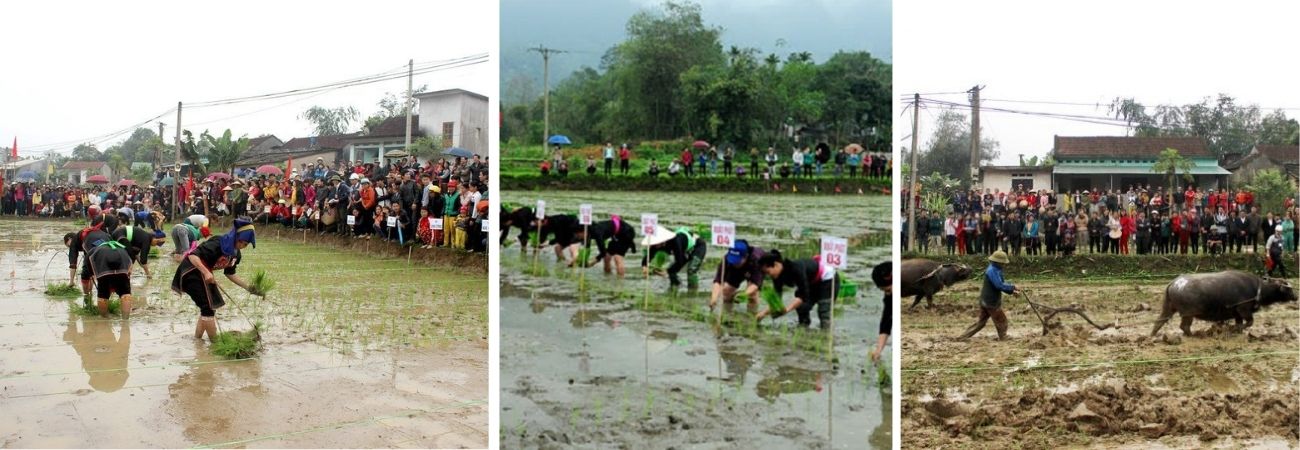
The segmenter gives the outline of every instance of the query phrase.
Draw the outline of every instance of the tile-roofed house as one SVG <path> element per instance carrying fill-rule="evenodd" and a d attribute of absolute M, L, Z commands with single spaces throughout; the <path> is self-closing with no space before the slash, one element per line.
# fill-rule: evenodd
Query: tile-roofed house
<path fill-rule="evenodd" d="M 337 156 L 344 146 L 345 140 L 355 134 L 293 138 L 285 142 L 275 139 L 276 144 L 265 149 L 257 151 L 248 151 L 237 163 L 238 168 L 254 168 L 264 165 L 270 165 L 281 166 L 290 159 L 294 159 L 294 165 L 300 167 L 304 164 L 314 163 L 318 157 L 331 166 L 336 162 Z"/>
<path fill-rule="evenodd" d="M 1060 191 L 1095 189 L 1126 189 L 1130 186 L 1149 185 L 1153 187 L 1168 185 L 1167 175 L 1153 172 L 1152 168 L 1163 150 L 1172 148 L 1192 163 L 1193 183 L 1201 188 L 1223 187 L 1230 173 L 1221 166 L 1203 138 L 1189 137 L 1142 137 L 1096 136 L 1081 137 L 1055 136 L 1052 155 L 1056 162 L 1053 168 L 1053 185 Z M 1185 181 L 1179 180 L 1179 187 Z"/>
<path fill-rule="evenodd" d="M 1268 169 L 1278 170 L 1294 182 L 1300 179 L 1300 146 L 1294 145 L 1281 145 L 1257 144 L 1247 154 L 1223 163 L 1223 166 L 1232 173 L 1232 179 L 1234 183 L 1243 183 L 1249 181 L 1258 171 Z"/>
<path fill-rule="evenodd" d="M 368 129 L 344 139 L 345 146 L 343 153 L 349 160 L 365 163 L 377 163 L 386 164 L 388 159 L 382 156 L 391 151 L 405 149 L 406 123 L 406 115 L 391 117 Z M 425 135 L 419 127 L 419 115 L 412 115 L 412 142 Z"/>
<path fill-rule="evenodd" d="M 113 172 L 106 162 L 100 161 L 68 161 L 59 169 L 67 173 L 67 183 L 72 184 L 81 184 L 89 177 L 95 175 L 102 175 L 111 180 L 113 179 Z"/>

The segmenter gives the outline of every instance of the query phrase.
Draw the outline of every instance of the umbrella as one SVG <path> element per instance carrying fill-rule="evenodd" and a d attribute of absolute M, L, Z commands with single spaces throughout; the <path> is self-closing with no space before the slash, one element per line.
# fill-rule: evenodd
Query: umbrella
<path fill-rule="evenodd" d="M 17 176 L 17 180 L 26 180 L 31 181 L 37 179 L 34 173 L 30 171 L 20 172 Z"/>
<path fill-rule="evenodd" d="M 216 172 L 209 174 L 205 179 L 210 181 L 214 180 L 227 180 L 231 178 L 231 175 L 221 172 Z"/>
<path fill-rule="evenodd" d="M 692 144 L 694 148 L 707 148 L 711 146 L 708 142 L 701 140 L 697 140 Z"/>
<path fill-rule="evenodd" d="M 175 185 L 175 180 L 170 176 L 166 176 L 159 182 L 159 186 L 171 186 Z"/>
<path fill-rule="evenodd" d="M 408 152 L 399 149 L 397 150 L 393 150 L 385 153 L 385 157 L 392 158 L 401 158 L 411 156 Z"/>
<path fill-rule="evenodd" d="M 86 183 L 97 184 L 106 184 L 109 182 L 106 176 L 102 175 L 96 175 L 88 177 L 85 181 Z"/>
<path fill-rule="evenodd" d="M 465 149 L 457 147 L 451 147 L 453 148 L 446 149 L 442 154 L 458 157 L 471 158 L 475 155 L 473 153 Z M 567 144 L 567 137 L 566 139 L 565 139 Z"/>
<path fill-rule="evenodd" d="M 128 186 L 126 187 L 134 186 L 138 183 L 130 179 L 122 179 L 116 184 L 119 186 Z"/>
<path fill-rule="evenodd" d="M 845 152 L 852 154 L 860 153 L 864 151 L 863 147 L 859 144 L 854 143 L 850 144 L 844 148 Z"/>
<path fill-rule="evenodd" d="M 256 173 L 264 175 L 270 175 L 283 176 L 283 171 L 279 168 L 272 165 L 262 165 L 256 169 Z"/>
<path fill-rule="evenodd" d="M 570 145 L 571 143 L 570 139 L 566 136 L 562 135 L 554 135 L 549 138 L 547 142 L 550 144 L 559 145 Z"/>

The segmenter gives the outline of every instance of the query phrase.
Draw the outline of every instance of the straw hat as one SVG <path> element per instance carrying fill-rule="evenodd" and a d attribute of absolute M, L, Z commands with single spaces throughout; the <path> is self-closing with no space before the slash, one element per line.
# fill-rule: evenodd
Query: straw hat
<path fill-rule="evenodd" d="M 1003 264 L 1009 264 L 1009 259 L 1005 251 L 998 250 L 993 253 L 988 259 L 988 261 Z"/>
<path fill-rule="evenodd" d="M 645 236 L 642 242 L 642 246 L 647 247 L 664 243 L 674 238 L 676 234 L 662 226 L 656 226 L 655 232 L 653 234 Z"/>
<path fill-rule="evenodd" d="M 428 188 L 428 191 L 435 193 L 440 193 L 441 191 L 438 185 L 434 184 L 430 184 Z"/>

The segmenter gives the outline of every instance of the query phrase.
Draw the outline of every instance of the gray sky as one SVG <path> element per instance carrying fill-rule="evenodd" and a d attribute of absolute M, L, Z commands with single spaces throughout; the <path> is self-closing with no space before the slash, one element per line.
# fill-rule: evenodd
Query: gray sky
<path fill-rule="evenodd" d="M 813 54 L 815 62 L 823 62 L 838 50 L 855 51 L 864 50 L 886 62 L 892 59 L 892 5 L 890 0 L 695 0 L 701 7 L 705 24 L 724 28 L 721 38 L 724 46 L 752 47 L 784 56 L 792 52 L 807 51 Z M 542 45 L 572 52 L 553 57 L 551 61 L 551 82 L 553 86 L 570 73 L 583 66 L 597 67 L 606 50 L 625 39 L 626 20 L 640 9 L 660 7 L 662 0 L 501 0 L 502 20 L 501 53 L 501 79 L 504 87 L 514 75 L 521 73 L 535 80 L 535 94 L 540 95 L 542 64 L 540 54 L 527 52 L 527 48 Z M 506 101 L 511 101 L 510 93 L 503 93 Z M 781 47 L 776 46 L 779 39 L 785 41 Z"/>
<path fill-rule="evenodd" d="M 337 2 L 320 1 L 86 2 L 0 2 L 6 44 L 0 63 L 0 145 L 9 146 L 17 135 L 21 157 L 51 148 L 43 145 L 115 132 L 174 107 L 177 101 L 196 102 L 261 94 L 319 85 L 397 69 L 413 58 L 418 63 L 490 52 L 492 62 L 415 76 L 415 85 L 427 84 L 430 90 L 461 88 L 492 96 L 496 94 L 497 18 L 495 6 L 475 1 L 393 1 Z M 407 81 L 403 78 L 338 90 L 310 98 L 296 97 L 183 111 L 183 122 L 196 134 L 206 128 L 218 132 L 230 127 L 236 135 L 274 134 L 284 140 L 310 134 L 310 124 L 295 117 L 309 106 L 354 106 L 365 116 L 379 110 L 376 104 L 385 92 L 404 92 Z M 174 135 L 175 112 L 162 117 L 169 136 Z M 281 106 L 242 117 L 200 124 L 275 106 Z M 130 134 L 97 145 L 102 150 Z M 66 153 L 76 144 L 56 147 Z M 145 126 L 157 131 L 156 122 Z"/>
<path fill-rule="evenodd" d="M 1208 3 L 1176 1 L 989 2 L 910 0 L 895 4 L 894 82 L 896 98 L 912 93 L 964 91 L 977 84 L 986 85 L 981 98 L 1019 100 L 1100 103 L 1101 107 L 984 102 L 986 106 L 1091 116 L 1109 116 L 1107 107 L 1115 97 L 1133 97 L 1145 105 L 1198 103 L 1203 97 L 1224 93 L 1236 98 L 1239 104 L 1295 108 L 1286 112 L 1289 117 L 1300 117 L 1300 89 L 1295 82 L 1297 70 L 1295 18 L 1300 16 L 1300 7 L 1292 2 L 1263 2 L 1253 1 Z M 1015 164 L 1019 153 L 1044 156 L 1051 149 L 1053 135 L 1124 135 L 1126 128 L 1001 113 L 981 113 L 983 135 L 1001 142 L 999 164 Z M 910 146 L 911 112 L 895 121 L 895 148 Z M 922 110 L 920 137 L 923 146 L 939 110 Z M 932 97 L 966 103 L 966 95 L 938 95 Z M 895 104 L 896 117 L 905 104 Z"/>

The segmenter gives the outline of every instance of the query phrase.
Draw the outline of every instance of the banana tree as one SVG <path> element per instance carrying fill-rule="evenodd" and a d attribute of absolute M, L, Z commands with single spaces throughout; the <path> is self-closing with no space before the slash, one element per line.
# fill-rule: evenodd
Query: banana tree
<path fill-rule="evenodd" d="M 208 150 L 208 166 L 216 171 L 231 173 L 236 163 L 249 148 L 249 140 L 246 136 L 242 136 L 237 139 L 233 139 L 231 130 L 226 129 L 220 137 L 214 137 L 205 131 L 202 136 Z"/>
<path fill-rule="evenodd" d="M 1178 150 L 1171 148 L 1167 148 L 1160 153 L 1157 160 L 1152 167 L 1152 172 L 1165 174 L 1168 178 L 1169 186 L 1169 201 L 1168 205 L 1172 208 L 1175 203 L 1175 181 L 1179 172 L 1181 172 L 1185 181 L 1190 183 L 1195 180 L 1191 173 L 1193 166 L 1191 161 L 1181 156 Z"/>

